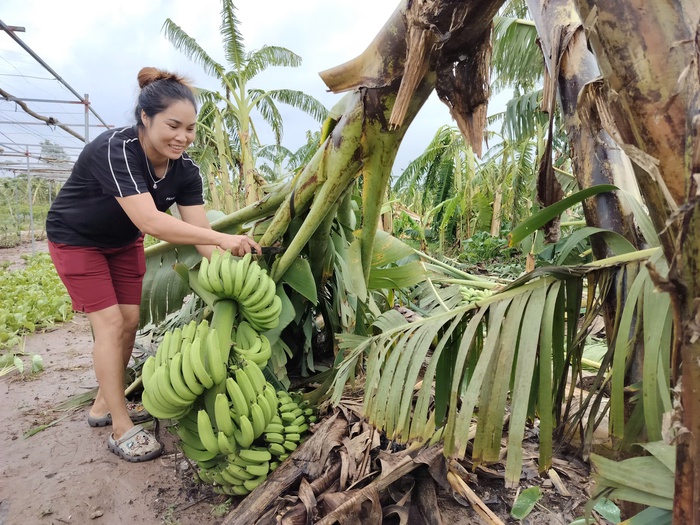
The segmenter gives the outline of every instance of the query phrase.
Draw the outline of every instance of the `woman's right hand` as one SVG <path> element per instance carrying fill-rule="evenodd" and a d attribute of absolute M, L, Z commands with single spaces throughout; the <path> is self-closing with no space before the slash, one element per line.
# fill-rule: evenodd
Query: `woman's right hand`
<path fill-rule="evenodd" d="M 249 237 L 245 235 L 233 235 L 223 234 L 222 240 L 221 240 L 218 245 L 223 251 L 230 250 L 232 255 L 239 256 L 243 256 L 248 253 L 261 254 L 262 250 L 259 244 Z"/>

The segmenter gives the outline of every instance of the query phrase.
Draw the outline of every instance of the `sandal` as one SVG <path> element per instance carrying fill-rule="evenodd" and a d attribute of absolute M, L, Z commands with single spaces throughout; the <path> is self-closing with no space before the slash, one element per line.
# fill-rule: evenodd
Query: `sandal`
<path fill-rule="evenodd" d="M 141 403 L 130 402 L 126 401 L 126 407 L 131 420 L 135 423 L 141 423 L 152 419 L 152 416 L 147 411 Z M 110 413 L 108 413 L 102 416 L 93 416 L 88 413 L 88 423 L 90 427 L 102 427 L 112 425 L 112 417 Z"/>
<path fill-rule="evenodd" d="M 152 435 L 140 425 L 137 425 L 128 431 L 119 439 L 115 439 L 113 434 L 110 434 L 108 441 L 108 449 L 124 460 L 132 462 L 141 462 L 150 460 L 160 456 L 163 450 L 163 445 Z"/>

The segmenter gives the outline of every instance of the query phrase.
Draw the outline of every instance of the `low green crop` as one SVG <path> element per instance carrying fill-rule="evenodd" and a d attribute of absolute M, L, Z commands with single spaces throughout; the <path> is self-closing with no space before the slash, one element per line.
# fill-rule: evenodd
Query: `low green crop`
<path fill-rule="evenodd" d="M 11 348 L 20 345 L 22 336 L 52 325 L 57 322 L 64 322 L 74 317 L 70 299 L 63 284 L 57 274 L 48 253 L 40 253 L 32 256 L 23 256 L 27 265 L 20 269 L 10 270 L 7 264 L 0 265 L 0 333 L 0 349 Z"/>

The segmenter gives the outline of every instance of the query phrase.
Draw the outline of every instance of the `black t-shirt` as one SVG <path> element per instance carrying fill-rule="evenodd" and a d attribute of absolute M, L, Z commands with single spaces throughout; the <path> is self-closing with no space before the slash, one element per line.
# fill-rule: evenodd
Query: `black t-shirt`
<path fill-rule="evenodd" d="M 185 206 L 204 204 L 202 180 L 198 167 L 186 153 L 172 163 L 167 176 L 157 182 L 156 188 L 149 173 L 155 175 L 154 167 L 147 158 L 138 138 L 137 126 L 105 131 L 85 146 L 74 166 L 71 175 L 61 189 L 48 214 L 46 224 L 47 237 L 50 241 L 62 244 L 108 248 L 124 246 L 136 240 L 141 233 L 120 206 L 115 197 L 124 197 L 150 192 L 159 211 L 166 211 L 174 203 Z"/>

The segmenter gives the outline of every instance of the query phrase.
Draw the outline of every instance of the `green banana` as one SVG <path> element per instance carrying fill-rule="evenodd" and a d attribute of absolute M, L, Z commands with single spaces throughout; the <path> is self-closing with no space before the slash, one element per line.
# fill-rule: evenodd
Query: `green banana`
<path fill-rule="evenodd" d="M 218 446 L 221 452 L 226 455 L 232 454 L 236 452 L 237 448 L 236 442 L 234 438 L 229 438 L 224 432 L 220 431 L 217 435 Z"/>
<path fill-rule="evenodd" d="M 297 425 L 289 425 L 284 427 L 284 433 L 289 434 L 300 433 L 299 430 L 299 426 Z"/>
<path fill-rule="evenodd" d="M 301 441 L 301 437 L 300 434 L 296 433 L 288 433 L 284 435 L 287 441 L 295 442 L 297 443 Z"/>
<path fill-rule="evenodd" d="M 165 407 L 161 404 L 153 399 L 152 392 L 145 390 L 142 393 L 142 402 L 147 411 L 154 417 L 158 419 L 178 419 L 182 414 L 183 411 Z"/>
<path fill-rule="evenodd" d="M 189 390 L 198 396 L 204 392 L 204 387 L 197 378 L 192 367 L 191 355 L 192 343 L 184 343 L 182 353 L 181 362 L 183 378 Z"/>
<path fill-rule="evenodd" d="M 298 409 L 298 404 L 292 401 L 279 405 L 279 412 L 282 413 L 292 412 L 293 410 Z M 298 414 L 294 416 L 296 418 Z"/>
<path fill-rule="evenodd" d="M 218 439 L 213 430 L 211 420 L 206 410 L 202 409 L 198 411 L 198 431 L 200 439 L 207 450 L 213 453 L 219 454 L 221 451 L 218 444 Z"/>
<path fill-rule="evenodd" d="M 233 283 L 232 278 L 230 272 L 230 262 L 232 259 L 232 255 L 230 250 L 226 250 L 221 257 L 221 261 L 219 273 L 220 274 L 223 290 L 223 294 L 228 297 L 230 297 L 232 293 L 233 287 Z"/>
<path fill-rule="evenodd" d="M 258 477 L 262 477 L 266 476 L 269 472 L 269 462 L 264 462 L 257 465 L 248 465 L 245 469 L 246 471 L 254 476 Z"/>
<path fill-rule="evenodd" d="M 297 443 L 288 440 L 283 443 L 283 447 L 288 451 L 292 452 L 292 451 L 296 450 L 297 446 L 298 446 Z"/>
<path fill-rule="evenodd" d="M 241 366 L 243 370 L 249 378 L 255 390 L 256 394 L 262 393 L 267 383 L 267 381 L 264 375 L 260 369 L 256 364 L 249 361 L 244 361 Z"/>
<path fill-rule="evenodd" d="M 259 279 L 259 284 L 257 289 L 244 300 L 240 301 L 241 308 L 247 310 L 258 311 L 266 307 L 272 301 L 272 297 L 276 294 L 276 285 L 274 281 L 265 274 L 262 279 Z M 266 298 L 267 302 L 263 302 Z"/>
<path fill-rule="evenodd" d="M 164 363 L 168 356 L 169 352 L 169 348 L 171 341 L 172 336 L 172 332 L 166 331 L 155 353 L 156 365 L 160 366 Z"/>
<path fill-rule="evenodd" d="M 252 327 L 249 323 L 245 321 L 241 321 L 238 325 L 238 330 L 236 336 L 236 344 L 244 350 L 250 350 L 252 346 L 255 342 L 259 335 Z"/>
<path fill-rule="evenodd" d="M 181 409 L 184 407 L 188 407 L 191 405 L 195 398 L 185 399 L 179 396 L 171 384 L 171 376 L 170 371 L 171 365 L 166 363 L 162 368 L 163 372 L 158 375 L 158 388 L 165 401 L 173 408 Z"/>
<path fill-rule="evenodd" d="M 238 260 L 236 267 L 236 271 L 235 275 L 233 297 L 236 298 L 238 297 L 242 289 L 244 284 L 245 278 L 248 268 L 252 259 L 252 255 L 248 253 Z"/>
<path fill-rule="evenodd" d="M 270 443 L 268 446 L 268 450 L 271 454 L 276 456 L 280 456 L 284 454 L 287 454 L 287 450 L 284 448 L 282 444 L 276 443 Z"/>
<path fill-rule="evenodd" d="M 197 277 L 199 283 L 202 288 L 208 292 L 213 293 L 214 290 L 209 281 L 208 273 L 209 261 L 206 257 L 203 257 L 201 261 Z"/>
<path fill-rule="evenodd" d="M 281 299 L 279 296 L 275 295 L 270 303 L 260 311 L 254 312 L 244 307 L 240 309 L 250 324 L 259 332 L 264 331 L 260 329 L 261 327 L 267 329 L 275 326 L 278 324 L 282 306 Z"/>
<path fill-rule="evenodd" d="M 251 404 L 251 415 L 254 437 L 256 439 L 261 436 L 267 424 L 262 408 L 261 408 L 256 401 L 255 403 Z"/>
<path fill-rule="evenodd" d="M 208 272 L 208 276 L 209 282 L 215 294 L 220 295 L 224 293 L 223 283 L 221 279 L 220 271 L 222 260 L 221 252 L 217 249 L 212 252 Z"/>
<path fill-rule="evenodd" d="M 207 450 L 202 450 L 196 449 L 184 442 L 181 442 L 180 445 L 182 449 L 184 454 L 190 459 L 197 462 L 204 461 L 209 461 L 215 458 L 219 454 L 216 454 Z"/>
<path fill-rule="evenodd" d="M 220 468 L 219 472 L 222 478 L 231 486 L 242 486 L 244 481 L 237 478 L 230 474 L 226 468 Z"/>
<path fill-rule="evenodd" d="M 234 436 L 241 449 L 246 449 L 251 446 L 255 438 L 252 424 L 246 415 L 240 415 L 239 420 L 239 428 L 234 428 Z"/>
<path fill-rule="evenodd" d="M 249 377 L 242 368 L 238 367 L 234 372 L 236 381 L 240 387 L 249 405 L 249 406 L 253 404 L 257 397 L 257 393 Z"/>
<path fill-rule="evenodd" d="M 233 298 L 234 297 L 233 293 L 235 284 L 235 275 L 236 267 L 238 263 L 237 259 L 232 257 L 226 262 L 222 262 L 221 272 L 224 289 L 224 294 L 226 297 Z"/>
<path fill-rule="evenodd" d="M 264 415 L 264 418 L 266 425 L 270 422 L 273 414 L 268 402 L 264 395 L 260 392 L 257 397 L 257 403 L 262 410 Z"/>
<path fill-rule="evenodd" d="M 249 408 L 249 404 L 246 399 L 245 396 L 240 387 L 233 377 L 228 377 L 226 380 L 226 388 L 233 405 L 234 410 L 240 415 L 249 416 L 250 413 Z"/>
<path fill-rule="evenodd" d="M 242 496 L 246 496 L 252 491 L 248 490 L 245 486 L 233 486 L 232 489 L 233 495 Z"/>
<path fill-rule="evenodd" d="M 234 432 L 234 425 L 230 415 L 229 406 L 229 398 L 224 394 L 220 393 L 216 395 L 214 407 L 215 411 L 215 421 L 218 429 L 228 437 L 233 436 Z"/>
<path fill-rule="evenodd" d="M 270 420 L 271 422 L 278 411 L 278 400 L 273 386 L 268 382 L 263 390 L 263 394 L 267 399 L 271 415 Z"/>
<path fill-rule="evenodd" d="M 244 283 L 237 297 L 238 302 L 242 302 L 251 294 L 258 284 L 258 283 L 262 269 L 257 262 L 252 262 L 249 266 L 246 274 L 244 277 Z"/>
<path fill-rule="evenodd" d="M 196 327 L 195 333 L 193 339 L 198 338 L 202 340 L 206 339 L 209 329 L 209 323 L 207 319 L 203 319 Z"/>
<path fill-rule="evenodd" d="M 274 433 L 268 432 L 264 434 L 264 440 L 268 443 L 273 444 L 271 443 L 283 444 L 286 439 L 283 435 L 279 433 Z"/>
<path fill-rule="evenodd" d="M 239 451 L 237 455 L 243 459 L 243 460 L 253 464 L 257 464 L 265 462 L 270 461 L 272 457 L 268 450 L 261 447 L 256 449 L 251 449 L 247 448 Z"/>
<path fill-rule="evenodd" d="M 229 474 L 238 479 L 242 481 L 247 481 L 245 480 L 253 479 L 254 476 L 247 472 L 244 467 L 237 465 L 233 463 L 229 462 L 226 467 L 226 469 L 229 473 Z"/>
<path fill-rule="evenodd" d="M 182 329 L 182 336 L 181 338 L 182 342 L 188 341 L 191 342 L 194 340 L 196 333 L 198 324 L 193 320 Z"/>
<path fill-rule="evenodd" d="M 190 351 L 190 360 L 194 374 L 198 380 L 206 389 L 210 389 L 214 385 L 214 381 L 208 372 L 204 364 L 204 357 L 203 352 L 204 348 L 202 348 L 200 339 L 195 339 L 192 343 Z"/>
<path fill-rule="evenodd" d="M 285 427 L 281 424 L 274 423 L 270 423 L 265 427 L 264 432 L 267 433 L 279 433 L 281 434 L 285 432 Z"/>
<path fill-rule="evenodd" d="M 205 450 L 205 448 L 199 437 L 198 433 L 194 432 L 188 428 L 182 425 L 178 425 L 175 431 L 181 442 L 186 444 L 191 447 L 200 450 Z"/>
<path fill-rule="evenodd" d="M 250 491 L 251 492 L 254 490 L 264 482 L 267 476 L 267 474 L 264 475 L 259 477 L 252 480 L 245 481 L 244 484 L 244 488 Z"/>
<path fill-rule="evenodd" d="M 173 355 L 176 353 L 181 352 L 183 343 L 183 329 L 180 327 L 176 327 L 172 332 L 171 340 L 170 344 L 172 349 L 172 353 L 169 349 L 168 355 Z"/>
<path fill-rule="evenodd" d="M 170 383 L 178 396 L 183 399 L 192 402 L 199 396 L 188 388 L 183 376 L 182 367 L 182 353 L 175 354 L 175 356 L 169 366 L 170 376 Z"/>
<path fill-rule="evenodd" d="M 149 356 L 144 363 L 142 367 L 142 382 L 144 389 L 149 388 L 150 381 L 156 368 L 156 358 L 153 356 Z"/>

